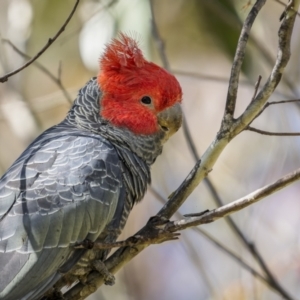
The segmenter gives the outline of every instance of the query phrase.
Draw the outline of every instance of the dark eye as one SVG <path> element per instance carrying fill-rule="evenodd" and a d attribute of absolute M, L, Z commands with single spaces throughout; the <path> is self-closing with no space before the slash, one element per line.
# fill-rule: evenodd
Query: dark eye
<path fill-rule="evenodd" d="M 141 100 L 142 103 L 147 105 L 151 104 L 152 100 L 149 96 L 143 96 Z"/>

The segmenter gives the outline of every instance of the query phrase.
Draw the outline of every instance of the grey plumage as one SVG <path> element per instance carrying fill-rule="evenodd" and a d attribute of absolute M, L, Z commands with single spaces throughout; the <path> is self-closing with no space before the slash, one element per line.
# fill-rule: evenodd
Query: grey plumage
<path fill-rule="evenodd" d="M 155 135 L 134 137 L 130 130 L 114 128 L 99 115 L 101 98 L 101 92 L 95 79 L 91 79 L 80 92 L 65 120 L 46 131 L 31 144 L 0 180 L 0 299 L 12 300 L 21 299 L 37 299 L 77 262 L 84 251 L 74 250 L 73 245 L 86 239 L 95 240 L 100 234 L 106 241 L 112 229 L 116 232 L 110 239 L 115 239 L 125 224 L 128 214 L 134 203 L 141 200 L 150 181 L 150 166 L 161 152 L 164 135 L 161 131 Z"/>

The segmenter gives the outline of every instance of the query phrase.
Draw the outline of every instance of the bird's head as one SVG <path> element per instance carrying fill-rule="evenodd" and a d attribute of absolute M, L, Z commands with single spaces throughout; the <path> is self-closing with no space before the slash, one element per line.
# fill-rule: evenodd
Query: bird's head
<path fill-rule="evenodd" d="M 180 104 L 182 97 L 181 87 L 175 77 L 164 69 L 151 62 L 146 61 L 137 43 L 133 38 L 121 33 L 120 36 L 107 45 L 106 49 L 103 55 L 100 59 L 100 73 L 97 79 L 102 92 L 100 115 L 105 119 L 115 126 L 127 128 L 135 134 L 151 135 L 152 134 L 163 133 L 165 141 L 168 138 L 180 128 L 182 121 L 182 112 Z"/>

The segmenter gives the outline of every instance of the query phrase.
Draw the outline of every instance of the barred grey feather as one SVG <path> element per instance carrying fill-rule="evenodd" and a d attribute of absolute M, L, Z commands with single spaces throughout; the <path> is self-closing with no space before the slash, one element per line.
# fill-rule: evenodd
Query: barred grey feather
<path fill-rule="evenodd" d="M 99 237 L 106 241 L 115 239 L 124 226 L 133 204 L 141 200 L 150 181 L 150 166 L 163 149 L 160 141 L 163 137 L 160 132 L 156 135 L 135 137 L 129 130 L 115 128 L 100 117 L 101 103 L 101 92 L 95 79 L 91 79 L 80 92 L 66 118 L 63 122 L 47 130 L 30 145 L 3 176 L 0 181 L 0 299 L 11 300 L 39 299 L 64 273 L 70 270 L 85 252 L 81 250 L 74 250 L 73 245 L 86 239 L 95 240 Z"/>

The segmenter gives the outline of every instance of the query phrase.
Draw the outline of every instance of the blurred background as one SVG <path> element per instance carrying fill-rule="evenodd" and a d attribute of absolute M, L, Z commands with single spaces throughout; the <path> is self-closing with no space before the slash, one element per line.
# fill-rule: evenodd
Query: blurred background
<path fill-rule="evenodd" d="M 280 294 L 254 274 L 253 269 L 267 279 L 261 266 L 248 250 L 253 244 L 260 257 L 283 289 L 290 295 L 290 299 L 300 299 L 300 203 L 299 198 L 300 184 L 297 183 L 234 215 L 232 219 L 249 244 L 245 244 L 225 219 L 198 228 L 184 231 L 179 241 L 149 247 L 117 274 L 116 284 L 112 287 L 103 287 L 88 299 L 138 300 L 251 299 L 284 299 Z M 152 34 L 150 5 L 148 0 L 81 0 L 75 15 L 61 36 L 38 60 L 39 65 L 34 64 L 12 77 L 5 83 L 0 83 L 0 174 L 4 172 L 38 134 L 63 119 L 78 91 L 90 78 L 98 74 L 98 61 L 105 44 L 120 31 L 131 34 L 137 38 L 146 57 L 160 65 L 162 61 Z M 171 69 L 181 83 L 184 95 L 183 106 L 186 120 L 199 155 L 203 153 L 218 132 L 224 108 L 231 65 L 241 26 L 255 0 L 153 0 L 153 11 Z M 266 136 L 251 132 L 243 132 L 230 143 L 209 175 L 210 184 L 202 183 L 180 209 L 180 214 L 192 213 L 214 208 L 219 205 L 212 191 L 212 184 L 222 203 L 228 203 L 275 180 L 300 166 L 300 137 L 286 137 Z M 28 59 L 11 46 L 32 57 L 43 47 L 49 38 L 54 36 L 66 19 L 76 0 L 0 0 L 0 77 L 20 66 Z M 135 233 L 161 208 L 163 200 L 179 186 L 194 165 L 195 161 L 182 129 L 166 145 L 163 153 L 152 168 L 152 189 L 147 194 L 143 202 L 135 207 L 121 237 L 123 239 Z M 282 1 L 268 0 L 254 24 L 248 47 L 239 89 L 236 116 L 240 115 L 251 100 L 257 78 L 261 75 L 263 85 L 271 70 L 277 54 L 277 32 L 280 24 L 278 20 L 284 8 Z M 300 132 L 300 107 L 296 104 L 272 105 L 252 125 L 258 128 L 278 132 Z M 298 99 L 300 94 L 300 21 L 297 17 L 292 43 L 292 56 L 282 80 L 271 100 Z M 51 73 L 53 77 L 40 70 L 41 66 Z"/>

